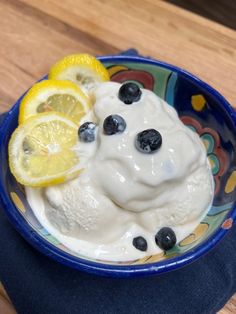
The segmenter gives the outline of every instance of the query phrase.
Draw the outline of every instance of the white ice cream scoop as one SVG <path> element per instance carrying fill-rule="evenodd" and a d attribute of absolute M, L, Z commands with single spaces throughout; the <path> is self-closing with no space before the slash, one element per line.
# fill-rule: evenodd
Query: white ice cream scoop
<path fill-rule="evenodd" d="M 65 245 L 75 251 L 90 257 L 95 258 L 114 260 L 126 260 L 139 258 L 147 254 L 155 254 L 161 251 L 155 242 L 155 235 L 162 227 L 169 227 L 173 229 L 179 241 L 189 234 L 200 221 L 210 205 L 213 197 L 213 181 L 204 146 L 198 136 L 181 122 L 175 110 L 152 92 L 144 89 L 138 89 L 137 96 L 134 101 L 125 101 L 120 95 L 121 84 L 109 82 L 100 85 L 92 95 L 95 100 L 93 111 L 84 120 L 92 121 L 97 125 L 94 140 L 87 143 L 79 142 L 77 150 L 84 163 L 84 171 L 79 177 L 72 181 L 42 190 L 26 189 L 29 202 L 40 222 Z M 134 239 L 140 236 L 145 244 L 145 252 L 133 247 Z"/>

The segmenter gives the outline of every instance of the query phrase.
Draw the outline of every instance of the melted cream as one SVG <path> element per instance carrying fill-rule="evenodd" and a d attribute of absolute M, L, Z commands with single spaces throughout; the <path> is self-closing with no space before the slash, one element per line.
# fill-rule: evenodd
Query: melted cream
<path fill-rule="evenodd" d="M 79 177 L 63 184 L 43 189 L 26 188 L 27 198 L 35 214 L 43 226 L 61 242 L 75 252 L 87 257 L 118 261 L 126 261 L 161 252 L 155 243 L 155 234 L 162 227 L 168 226 L 175 230 L 178 242 L 188 235 L 198 224 L 206 213 L 211 203 L 213 195 L 213 181 L 205 149 L 198 135 L 183 125 L 174 109 L 150 91 L 143 89 L 141 99 L 130 105 L 126 105 L 118 99 L 118 91 L 121 84 L 109 82 L 101 84 L 94 93 L 95 103 L 93 113 L 86 117 L 83 121 L 95 121 L 98 125 L 96 137 L 96 141 L 92 143 L 78 143 L 76 149 L 86 168 Z M 154 128 L 162 134 L 162 146 L 158 151 L 152 154 L 144 154 L 136 150 L 134 143 L 136 134 L 148 128 Z M 109 114 L 118 114 L 125 119 L 127 126 L 123 133 L 109 136 L 103 133 L 103 121 Z M 145 253 L 133 248 L 132 241 L 135 236 L 142 236 L 148 241 L 148 249 Z"/>

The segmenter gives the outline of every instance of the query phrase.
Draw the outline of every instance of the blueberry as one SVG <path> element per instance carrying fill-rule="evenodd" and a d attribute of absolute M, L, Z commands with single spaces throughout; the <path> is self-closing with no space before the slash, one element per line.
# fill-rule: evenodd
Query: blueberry
<path fill-rule="evenodd" d="M 119 99 L 126 104 L 131 104 L 134 102 L 140 101 L 139 100 L 140 98 L 142 93 L 138 85 L 130 82 L 131 83 L 125 83 L 120 87 L 118 95 Z"/>
<path fill-rule="evenodd" d="M 141 251 L 146 251 L 147 249 L 147 241 L 141 236 L 136 237 L 134 238 L 132 244 L 133 242 L 133 246 L 137 249 Z"/>
<path fill-rule="evenodd" d="M 109 115 L 109 116 L 105 118 L 103 125 L 104 134 L 108 135 L 112 135 L 117 133 L 121 133 L 125 130 L 126 126 L 126 122 L 125 121 L 121 116 L 117 115 Z"/>
<path fill-rule="evenodd" d="M 79 128 L 79 132 L 78 130 L 80 140 L 83 142 L 93 142 L 95 139 L 95 131 L 96 125 L 92 122 L 84 122 Z"/>
<path fill-rule="evenodd" d="M 168 227 L 164 227 L 160 229 L 155 236 L 155 240 L 157 245 L 162 249 L 164 250 L 168 250 L 172 248 L 173 248 L 176 243 L 176 236 L 174 232 L 171 228 Z"/>
<path fill-rule="evenodd" d="M 137 149 L 138 150 L 143 153 L 148 154 L 154 153 L 155 152 L 161 147 L 162 143 L 162 137 L 160 133 L 157 130 L 153 129 L 147 129 L 137 134 L 135 141 L 135 145 Z"/>

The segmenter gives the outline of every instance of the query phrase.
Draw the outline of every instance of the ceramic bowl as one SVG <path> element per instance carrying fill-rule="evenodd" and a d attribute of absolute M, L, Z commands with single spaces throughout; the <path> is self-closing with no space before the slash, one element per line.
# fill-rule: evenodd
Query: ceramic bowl
<path fill-rule="evenodd" d="M 157 255 L 153 255 L 137 260 L 130 260 L 126 262 L 119 262 L 101 261 L 94 259 L 89 259 L 81 255 L 75 254 L 64 246 L 38 222 L 26 199 L 23 187 L 17 183 L 9 171 L 7 151 L 8 142 L 11 134 L 17 126 L 18 111 L 21 97 L 15 104 L 6 116 L 1 126 L 0 153 L 1 162 L 0 183 L 1 202 L 12 224 L 26 240 L 38 250 L 57 261 L 77 269 L 100 275 L 106 275 L 118 277 L 158 274 L 179 268 L 194 261 L 207 252 L 217 244 L 232 226 L 236 218 L 236 209 L 235 205 L 236 195 L 236 155 L 235 151 L 236 143 L 236 115 L 234 110 L 220 94 L 208 85 L 189 73 L 174 66 L 147 58 L 135 56 L 110 56 L 99 58 L 108 69 L 112 80 L 119 82 L 136 81 L 140 86 L 151 90 L 165 100 L 177 110 L 180 118 L 186 125 L 199 134 L 205 145 L 215 182 L 215 191 L 213 204 L 206 216 L 192 233 L 170 250 Z"/>

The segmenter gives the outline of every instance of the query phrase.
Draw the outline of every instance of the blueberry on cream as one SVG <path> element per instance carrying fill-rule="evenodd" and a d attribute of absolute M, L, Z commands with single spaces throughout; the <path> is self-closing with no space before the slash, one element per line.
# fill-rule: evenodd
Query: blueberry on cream
<path fill-rule="evenodd" d="M 80 140 L 83 142 L 93 142 L 95 139 L 95 133 L 96 125 L 92 122 L 84 122 L 79 128 L 79 132 L 78 130 Z"/>
<path fill-rule="evenodd" d="M 138 133 L 135 140 L 135 145 L 137 149 L 141 152 L 146 154 L 150 154 L 155 152 L 161 147 L 162 143 L 162 139 L 161 135 L 157 130 L 153 129 L 148 129 Z"/>
<path fill-rule="evenodd" d="M 128 105 L 132 104 L 134 102 L 138 102 L 140 99 L 142 93 L 140 88 L 139 87 L 136 83 L 128 82 L 129 83 L 125 83 L 120 87 L 118 95 L 119 99 L 123 102 Z"/>
<path fill-rule="evenodd" d="M 165 250 L 165 251 L 170 249 L 173 248 L 176 243 L 176 236 L 174 232 L 171 228 L 167 227 L 164 227 L 160 229 L 155 236 L 155 241 L 158 246 L 163 250 Z"/>
<path fill-rule="evenodd" d="M 124 119 L 121 116 L 117 115 L 113 114 L 115 115 L 110 115 L 107 117 L 105 119 L 103 123 L 103 128 L 104 134 L 109 135 L 111 135 L 124 132 L 124 131 L 126 127 L 126 123 Z"/>
<path fill-rule="evenodd" d="M 146 251 L 148 246 L 147 243 L 147 242 L 144 237 L 140 236 L 134 238 L 132 244 L 133 242 L 133 246 L 137 249 L 141 251 Z"/>

